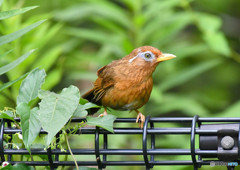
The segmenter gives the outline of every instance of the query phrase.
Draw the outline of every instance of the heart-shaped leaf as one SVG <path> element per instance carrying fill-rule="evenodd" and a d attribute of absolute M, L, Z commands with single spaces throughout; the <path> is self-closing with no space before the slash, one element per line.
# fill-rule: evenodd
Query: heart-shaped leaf
<path fill-rule="evenodd" d="M 87 113 L 87 109 L 92 108 L 97 108 L 101 107 L 97 105 L 92 103 L 85 103 L 84 105 L 80 104 L 79 104 L 77 108 L 73 114 L 74 117 L 83 117 L 87 116 L 88 112 Z"/>
<path fill-rule="evenodd" d="M 115 121 L 116 117 L 117 116 L 112 115 L 108 115 L 110 114 L 100 117 L 89 117 L 88 115 L 87 120 L 87 124 L 91 126 L 97 126 L 105 129 L 113 133 L 114 133 L 113 128 L 113 122 Z"/>
<path fill-rule="evenodd" d="M 42 125 L 42 128 L 48 132 L 48 135 L 46 139 L 46 145 L 48 146 L 51 142 L 53 138 L 61 129 L 71 117 L 76 109 L 78 105 L 80 98 L 80 93 L 78 88 L 74 86 L 71 86 L 67 88 L 64 88 L 60 94 L 58 94 L 51 92 L 47 91 L 43 91 L 43 90 L 39 92 L 39 98 L 43 100 L 39 103 L 40 108 L 39 111 L 39 119 Z"/>
<path fill-rule="evenodd" d="M 39 91 L 41 87 L 44 82 L 46 75 L 44 69 L 36 69 L 32 71 L 22 82 L 19 90 L 19 94 L 17 98 L 17 104 L 24 103 L 28 103 L 32 100 L 36 98 L 38 95 L 38 91 Z"/>
<path fill-rule="evenodd" d="M 16 107 L 17 114 L 19 114 L 21 119 L 21 123 L 23 139 L 24 144 L 28 151 L 31 153 L 30 147 L 33 142 L 39 133 L 41 128 L 41 126 L 40 122 L 37 117 L 38 116 L 37 114 L 38 108 L 36 108 L 36 107 L 31 110 L 27 103 L 21 103 Z"/>

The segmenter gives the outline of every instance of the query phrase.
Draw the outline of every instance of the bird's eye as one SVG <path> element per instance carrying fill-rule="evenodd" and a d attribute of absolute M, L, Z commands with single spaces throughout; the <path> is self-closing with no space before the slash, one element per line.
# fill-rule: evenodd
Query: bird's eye
<path fill-rule="evenodd" d="M 145 58 L 149 59 L 150 57 L 151 59 L 151 54 L 150 53 L 146 53 L 144 54 Z"/>

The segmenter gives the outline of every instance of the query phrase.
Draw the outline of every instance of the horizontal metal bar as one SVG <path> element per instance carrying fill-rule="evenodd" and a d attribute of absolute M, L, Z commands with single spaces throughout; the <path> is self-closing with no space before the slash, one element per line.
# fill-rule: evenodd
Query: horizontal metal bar
<path fill-rule="evenodd" d="M 186 122 L 192 122 L 193 118 L 194 117 L 152 117 L 154 118 L 150 118 L 150 122 L 177 122 L 181 123 Z M 200 117 L 198 118 L 198 122 L 240 122 L 240 118 L 238 117 L 212 117 L 208 118 Z"/>
<path fill-rule="evenodd" d="M 143 161 L 102 161 L 103 166 L 104 165 L 111 166 L 145 166 L 145 162 Z M 150 161 L 148 162 L 152 165 L 193 165 L 192 161 L 180 160 L 176 161 Z M 50 162 L 46 161 L 9 161 L 10 164 L 25 163 L 23 164 L 34 166 L 48 166 Z M 62 166 L 73 166 L 76 164 L 72 161 L 53 161 L 54 166 L 55 165 Z M 95 166 L 98 164 L 94 161 L 77 161 L 77 164 L 80 166 Z M 196 162 L 202 165 L 209 165 L 211 160 L 207 161 L 198 161 Z"/>
<path fill-rule="evenodd" d="M 191 117 L 152 117 L 154 118 L 150 118 L 149 122 L 178 122 L 180 123 L 185 122 L 190 122 L 194 119 Z M 211 118 L 204 117 L 200 117 L 198 120 L 198 122 L 240 122 L 240 118 L 238 117 L 209 117 Z M 136 122 L 136 118 L 117 118 L 115 121 L 115 123 L 134 123 Z M 86 121 L 86 119 L 84 118 L 72 118 L 71 122 L 79 122 Z M 20 118 L 15 118 L 14 117 L 15 121 L 19 122 L 20 120 Z"/>
<path fill-rule="evenodd" d="M 101 163 L 104 166 L 131 166 L 162 165 L 193 165 L 192 160 L 171 160 L 161 161 L 154 159 L 149 160 L 147 164 L 145 158 L 149 155 L 193 155 L 194 150 L 194 156 L 197 155 L 202 156 L 203 159 L 211 157 L 217 158 L 218 154 L 218 150 L 202 150 L 194 148 L 192 153 L 190 149 L 167 149 L 155 148 L 155 144 L 151 144 L 151 149 L 145 149 L 143 153 L 143 149 L 110 149 L 105 142 L 104 147 L 97 145 L 101 148 L 106 148 L 104 149 L 96 149 L 92 148 L 86 149 L 72 149 L 73 155 L 97 155 L 101 159 L 100 155 L 104 155 L 102 160 Z M 194 129 L 191 128 L 191 124 L 193 123 L 193 117 L 158 117 L 154 118 L 150 118 L 149 123 L 156 128 L 148 128 L 143 131 L 143 129 L 137 128 L 114 128 L 114 134 L 101 128 L 97 132 L 103 136 L 102 134 L 110 134 L 108 135 L 104 135 L 105 138 L 109 137 L 109 135 L 117 135 L 121 134 L 128 135 L 142 135 L 144 131 L 150 137 L 156 137 L 156 135 L 189 135 L 189 138 L 191 133 Z M 226 118 L 200 118 L 194 123 L 203 122 L 203 125 L 208 124 L 215 124 L 215 122 L 221 122 L 218 124 L 226 124 L 227 121 L 229 125 L 234 122 L 240 123 L 240 117 Z M 144 155 L 144 160 L 143 158 L 138 161 L 106 161 L 104 157 L 110 155 Z M 58 155 L 70 155 L 70 151 L 62 151 L 59 149 L 52 149 L 51 152 L 48 152 L 42 148 L 37 149 L 32 149 L 31 151 L 32 155 L 48 155 L 51 159 L 51 156 L 56 156 L 56 160 L 58 160 Z M 195 128 L 194 136 L 199 135 L 216 135 L 219 131 L 216 129 L 205 129 Z M 8 154 L 13 156 L 16 155 L 29 155 L 29 152 L 25 149 L 4 149 L 4 155 L 3 156 Z M 75 135 L 81 134 L 96 135 L 96 127 L 84 127 L 77 130 Z M 18 161 L 13 162 L 9 161 L 11 163 L 26 163 L 27 165 L 44 166 L 49 166 L 49 161 Z M 135 123 L 136 119 L 134 118 L 119 118 L 115 120 L 115 124 L 120 123 Z M 22 133 L 21 129 L 12 128 L 4 127 L 4 134 L 11 134 Z M 77 161 L 79 166 L 93 166 L 100 165 L 96 161 Z M 74 162 L 72 161 L 53 161 L 53 165 L 58 166 L 64 165 L 65 166 L 74 166 Z M 183 127 L 172 127 L 162 128 L 164 124 L 161 123 L 169 123 L 167 122 L 180 123 L 185 123 Z M 78 123 L 87 120 L 84 118 L 74 118 L 70 121 L 73 123 Z M 202 160 L 197 162 L 198 165 L 209 165 L 211 160 Z M 41 128 L 40 134 L 46 134 L 48 133 Z M 71 129 L 66 131 L 69 133 L 73 131 L 73 129 Z M 153 143 L 155 142 L 155 138 L 151 138 Z M 21 120 L 18 118 L 14 119 L 19 122 Z M 142 140 L 143 143 L 149 141 L 147 140 Z M 157 125 L 161 125 L 161 127 L 157 127 Z M 194 160 L 194 164 L 196 167 L 196 163 Z M 152 124 L 157 123 L 159 124 Z"/>
<path fill-rule="evenodd" d="M 147 133 L 150 134 L 156 134 L 154 135 L 161 134 L 190 134 L 191 130 L 191 128 L 155 128 L 151 129 L 147 129 Z M 114 128 L 114 133 L 112 133 L 103 129 L 100 129 L 99 132 L 101 134 L 142 134 L 143 132 L 143 130 L 138 128 Z M 82 128 L 78 130 L 77 129 L 76 134 L 95 134 L 95 128 Z M 217 130 L 204 130 L 197 128 L 196 129 L 196 134 L 204 134 L 213 135 L 217 133 Z M 21 129 L 11 128 L 5 128 L 4 130 L 4 134 L 10 134 L 21 133 Z M 47 132 L 41 129 L 40 134 L 47 134 Z M 68 130 L 67 132 L 69 132 Z"/>
<path fill-rule="evenodd" d="M 239 123 L 240 121 L 240 117 L 209 117 L 207 118 L 201 117 L 197 120 L 200 122 L 235 122 Z"/>
<path fill-rule="evenodd" d="M 190 149 L 148 149 L 147 152 L 148 155 L 191 155 L 191 153 Z M 101 149 L 99 150 L 100 154 L 115 155 L 143 155 L 143 153 L 142 149 Z M 72 149 L 72 153 L 75 155 L 95 155 L 95 150 L 91 149 Z M 5 149 L 4 152 L 5 154 L 22 155 L 27 155 L 30 153 L 25 149 Z M 196 149 L 196 155 L 205 155 L 210 156 L 217 155 L 217 150 L 202 150 Z M 53 154 L 65 155 L 69 155 L 71 153 L 67 150 L 65 151 L 61 151 L 60 149 L 54 149 L 50 152 Z M 38 150 L 32 149 L 31 152 L 32 155 L 47 155 L 47 151 L 43 150 Z"/>

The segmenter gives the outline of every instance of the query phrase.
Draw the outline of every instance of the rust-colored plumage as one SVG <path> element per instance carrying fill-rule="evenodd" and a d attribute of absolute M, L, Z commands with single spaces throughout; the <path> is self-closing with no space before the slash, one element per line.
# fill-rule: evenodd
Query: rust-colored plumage
<path fill-rule="evenodd" d="M 128 55 L 121 59 L 113 61 L 113 62 L 99 69 L 97 72 L 98 77 L 94 84 L 94 87 L 85 94 L 82 97 L 96 104 L 104 106 L 105 110 L 104 114 L 106 114 L 106 108 L 109 107 L 113 109 L 120 110 L 135 110 L 138 114 L 136 122 L 141 118 L 141 123 L 140 125 L 142 128 L 145 117 L 137 109 L 141 108 L 149 99 L 152 90 L 153 82 L 152 75 L 157 66 L 159 62 L 171 59 L 175 57 L 174 55 L 170 54 L 164 54 L 156 48 L 149 46 L 144 46 L 135 49 Z"/>

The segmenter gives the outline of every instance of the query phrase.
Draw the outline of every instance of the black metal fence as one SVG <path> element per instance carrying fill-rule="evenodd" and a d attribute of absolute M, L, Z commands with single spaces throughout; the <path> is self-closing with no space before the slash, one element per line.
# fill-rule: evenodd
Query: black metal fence
<path fill-rule="evenodd" d="M 89 166 L 93 165 L 98 166 L 99 169 L 103 169 L 109 166 L 145 166 L 147 170 L 155 166 L 168 165 L 192 165 L 193 169 L 197 169 L 204 165 L 209 166 L 217 165 L 218 161 L 224 162 L 228 169 L 233 169 L 239 163 L 238 159 L 240 156 L 240 142 L 239 127 L 240 118 L 202 118 L 197 116 L 191 117 L 153 117 L 147 116 L 143 129 L 135 128 L 114 128 L 114 134 L 101 128 L 93 128 L 85 127 L 78 130 L 77 134 L 91 134 L 95 135 L 95 147 L 91 149 L 71 149 L 74 155 L 96 155 L 96 161 L 77 161 L 79 166 Z M 75 165 L 73 161 L 59 161 L 59 155 L 70 155 L 70 151 L 62 151 L 58 148 L 54 149 L 50 148 L 46 150 L 42 149 L 35 149 L 31 150 L 32 155 L 48 155 L 48 161 L 15 161 L 12 159 L 13 155 L 29 155 L 28 151 L 25 149 L 4 148 L 3 141 L 3 135 L 6 134 L 12 135 L 16 133 L 21 133 L 21 129 L 13 128 L 10 121 L 1 119 L 0 136 L 0 152 L 1 162 L 6 161 L 12 164 L 20 163 L 24 163 L 28 165 L 39 166 L 49 166 L 53 169 L 59 166 L 73 166 Z M 118 135 L 120 134 L 130 134 L 134 136 L 136 134 L 142 134 L 142 149 L 108 149 L 108 135 Z M 167 135 L 175 134 L 178 135 L 189 135 L 190 145 L 188 149 L 160 149 L 155 147 L 156 138 L 155 137 L 162 134 Z M 136 161 L 108 161 L 108 155 L 142 155 L 142 160 Z M 191 160 L 156 160 L 156 155 L 191 155 Z M 155 127 L 155 123 L 162 123 L 165 122 L 172 122 L 182 124 L 188 123 L 190 127 L 163 128 Z M 131 118 L 117 118 L 114 124 L 123 123 L 133 123 L 137 119 Z M 85 119 L 77 118 L 73 118 L 71 122 L 80 122 L 85 121 Z M 103 138 L 103 145 L 101 148 L 99 140 L 101 135 Z M 199 146 L 196 146 L 196 137 L 198 134 Z M 45 130 L 41 130 L 40 134 L 46 134 Z M 148 148 L 147 142 L 150 142 L 150 147 Z M 19 121 L 19 118 L 14 120 Z"/>

